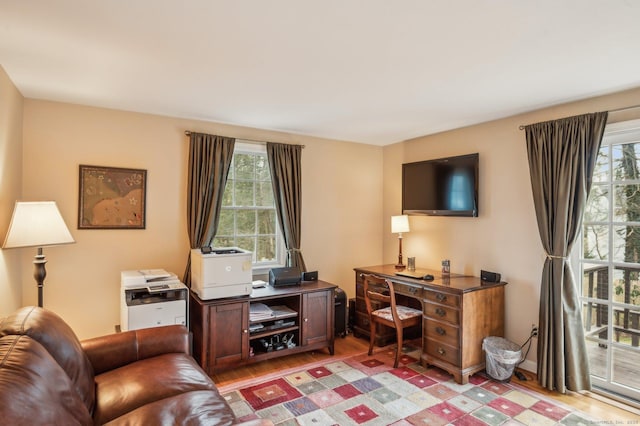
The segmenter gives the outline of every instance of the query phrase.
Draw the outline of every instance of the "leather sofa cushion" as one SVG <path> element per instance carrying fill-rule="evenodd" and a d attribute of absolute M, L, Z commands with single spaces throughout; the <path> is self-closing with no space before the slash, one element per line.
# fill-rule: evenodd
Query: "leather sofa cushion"
<path fill-rule="evenodd" d="M 143 359 L 167 353 L 189 353 L 189 332 L 181 325 L 169 325 L 167 326 L 135 330 L 82 340 L 81 344 L 92 365 L 96 375 L 112 370 Z"/>
<path fill-rule="evenodd" d="M 0 336 L 0 424 L 13 425 L 27 424 L 32 425 L 40 425 L 51 424 L 51 419 L 55 419 L 58 425 L 92 425 L 94 421 L 67 374 L 55 361 L 44 347 L 38 342 L 25 335 Z"/>
<path fill-rule="evenodd" d="M 197 391 L 205 390 L 211 392 L 209 397 L 213 402 L 217 399 L 223 401 L 215 386 L 197 364 L 193 358 L 183 353 L 171 353 L 141 360 L 95 376 L 96 386 L 96 404 L 94 414 L 94 421 L 99 424 L 106 423 L 137 409 L 154 402 L 169 403 L 171 398 L 184 394 L 181 398 L 177 398 L 175 402 L 185 401 L 196 402 L 189 400 L 191 394 L 195 391 L 194 398 L 198 396 Z M 189 407 L 183 407 L 184 411 L 188 412 Z"/>
<path fill-rule="evenodd" d="M 92 411 L 94 404 L 94 374 L 93 369 L 76 335 L 63 319 L 51 311 L 30 307 L 23 307 L 4 319 L 0 324 L 0 336 L 13 335 L 26 335 L 40 343 L 67 375 L 76 391 L 84 403 L 88 411 Z"/>
<path fill-rule="evenodd" d="M 192 391 L 145 405 L 106 424 L 110 426 L 120 426 L 127 425 L 136 426 L 141 424 L 141 419 L 144 419 L 144 423 L 150 425 L 157 425 L 174 424 L 178 418 L 181 426 L 199 426 L 204 424 L 221 426 L 234 424 L 235 420 L 222 398 L 208 391 Z"/>

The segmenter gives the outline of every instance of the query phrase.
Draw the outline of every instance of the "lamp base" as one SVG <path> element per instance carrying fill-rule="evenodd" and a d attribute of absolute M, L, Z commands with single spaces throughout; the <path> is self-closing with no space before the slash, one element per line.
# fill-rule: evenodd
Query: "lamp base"
<path fill-rule="evenodd" d="M 37 283 L 38 293 L 38 307 L 43 307 L 43 290 L 44 280 L 46 277 L 46 272 L 45 265 L 47 261 L 44 255 L 41 247 L 39 247 L 36 255 L 33 262 L 34 266 L 34 277 Z"/>
<path fill-rule="evenodd" d="M 397 270 L 401 270 L 405 269 L 405 265 L 403 264 L 402 245 L 402 235 L 400 232 L 398 239 L 399 243 L 399 247 L 398 262 L 395 266 L 396 271 Z"/>

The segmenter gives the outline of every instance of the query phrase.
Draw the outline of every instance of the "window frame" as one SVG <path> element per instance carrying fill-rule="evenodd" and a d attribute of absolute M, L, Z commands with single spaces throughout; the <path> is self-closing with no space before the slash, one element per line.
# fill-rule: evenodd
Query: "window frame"
<path fill-rule="evenodd" d="M 266 274 L 271 268 L 284 266 L 286 262 L 286 249 L 284 241 L 277 216 L 276 208 L 274 203 L 273 207 L 262 207 L 252 206 L 254 208 L 274 211 L 276 220 L 274 225 L 276 245 L 275 252 L 276 257 L 275 260 L 265 262 L 252 259 L 252 270 L 254 275 Z M 260 155 L 266 157 L 267 156 L 266 145 L 259 143 L 237 139 L 234 147 L 234 151 L 233 155 L 240 154 Z M 225 210 L 241 210 L 247 208 L 244 206 L 223 206 L 221 208 L 221 212 Z M 235 233 L 235 225 L 233 238 L 239 238 Z M 258 229 L 256 228 L 254 236 L 258 236 Z M 216 232 L 214 240 L 219 237 Z M 254 179 L 253 182 L 261 182 Z"/>
<path fill-rule="evenodd" d="M 607 124 L 604 135 L 601 148 L 606 147 L 609 154 L 609 178 L 605 181 L 591 183 L 593 188 L 599 186 L 606 187 L 608 192 L 608 207 L 606 220 L 582 221 L 580 232 L 580 243 L 575 245 L 571 257 L 572 267 L 577 267 L 580 272 L 578 280 L 580 304 L 583 310 L 585 304 L 602 305 L 607 306 L 607 339 L 600 339 L 600 344 L 606 345 L 607 351 L 605 357 L 604 376 L 592 372 L 591 379 L 595 391 L 626 401 L 626 397 L 637 398 L 637 391 L 628 387 L 614 378 L 613 366 L 614 360 L 612 350 L 619 348 L 635 350 L 626 344 L 618 343 L 614 338 L 614 310 L 627 308 L 637 312 L 638 305 L 629 305 L 613 299 L 614 287 L 613 282 L 617 268 L 629 267 L 640 270 L 640 263 L 621 261 L 613 256 L 615 249 L 615 228 L 622 226 L 639 226 L 640 222 L 627 220 L 621 221 L 615 217 L 615 195 L 616 187 L 625 184 L 640 184 L 640 179 L 618 180 L 611 174 L 614 173 L 612 151 L 614 146 L 640 141 L 640 119 Z M 584 257 L 584 231 L 586 226 L 607 226 L 607 257 L 603 259 L 589 259 Z M 585 279 L 585 268 L 586 264 L 599 265 L 607 269 L 608 281 L 606 299 L 590 294 L 585 295 L 585 286 L 589 285 Z M 587 334 L 585 329 L 585 338 L 589 338 Z"/>

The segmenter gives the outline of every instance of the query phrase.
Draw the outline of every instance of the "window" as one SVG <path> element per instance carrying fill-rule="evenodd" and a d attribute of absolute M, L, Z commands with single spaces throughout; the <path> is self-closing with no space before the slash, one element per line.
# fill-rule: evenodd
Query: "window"
<path fill-rule="evenodd" d="M 582 313 L 593 384 L 600 389 L 640 400 L 640 374 L 631 373 L 627 365 L 637 365 L 640 361 L 640 121 L 609 124 L 606 129 L 594 171 L 592 187 L 584 214 L 581 257 L 582 276 L 581 287 Z"/>
<path fill-rule="evenodd" d="M 238 247 L 253 252 L 253 259 L 254 271 L 263 267 L 267 269 L 276 266 L 284 265 L 284 243 L 280 233 L 277 221 L 272 184 L 265 146 L 240 141 L 236 141 L 232 162 L 223 196 L 223 201 L 217 233 L 213 242 L 214 247 Z"/>

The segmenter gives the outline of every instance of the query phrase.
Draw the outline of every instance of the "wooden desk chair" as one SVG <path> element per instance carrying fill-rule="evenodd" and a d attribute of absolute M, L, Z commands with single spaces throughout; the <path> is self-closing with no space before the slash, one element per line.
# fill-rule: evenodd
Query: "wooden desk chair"
<path fill-rule="evenodd" d="M 396 300 L 392 282 L 371 274 L 363 274 L 363 286 L 364 296 L 370 323 L 370 342 L 368 355 L 372 355 L 376 331 L 376 324 L 381 324 L 395 329 L 397 338 L 397 347 L 394 368 L 398 367 L 403 345 L 403 329 L 409 327 L 421 324 L 423 311 L 396 304 Z M 373 310 L 371 301 L 387 303 L 391 306 Z"/>

